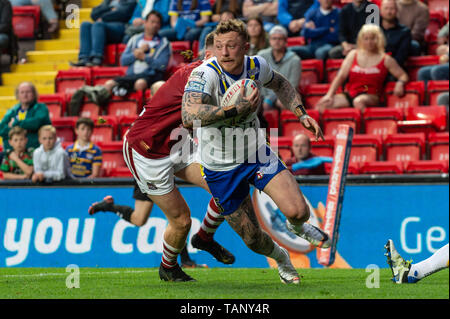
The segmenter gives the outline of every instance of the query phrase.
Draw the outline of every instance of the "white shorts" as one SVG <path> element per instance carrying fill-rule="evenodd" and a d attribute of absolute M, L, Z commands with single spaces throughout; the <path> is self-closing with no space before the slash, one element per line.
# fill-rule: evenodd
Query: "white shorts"
<path fill-rule="evenodd" d="M 185 142 L 190 144 L 189 151 L 183 153 L 179 152 L 163 158 L 157 159 L 150 159 L 143 156 L 129 146 L 129 145 L 125 136 L 123 146 L 123 154 L 125 162 L 132 173 L 141 191 L 146 194 L 155 195 L 165 195 L 172 191 L 175 185 L 174 178 L 175 173 L 185 168 L 194 162 L 194 155 L 196 150 L 196 146 L 190 138 Z"/>

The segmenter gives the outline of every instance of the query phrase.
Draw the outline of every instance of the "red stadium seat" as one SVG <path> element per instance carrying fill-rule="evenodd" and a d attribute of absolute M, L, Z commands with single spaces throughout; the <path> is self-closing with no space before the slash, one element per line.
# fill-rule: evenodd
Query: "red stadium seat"
<path fill-rule="evenodd" d="M 111 79 L 114 79 L 115 77 L 124 76 L 126 73 L 128 67 L 122 67 L 93 67 L 91 70 L 92 86 L 98 85 L 102 85 L 106 82 Z"/>
<path fill-rule="evenodd" d="M 338 125 L 343 124 L 347 124 L 353 128 L 355 134 L 359 132 L 360 125 L 361 113 L 358 109 L 352 108 L 341 108 L 339 109 L 328 109 L 323 112 L 322 117 L 323 127 L 323 131 L 324 135 L 330 135 L 335 136 L 337 133 L 337 129 Z"/>
<path fill-rule="evenodd" d="M 142 92 L 135 92 L 123 97 L 115 97 L 108 103 L 107 110 L 107 115 L 112 115 L 116 117 L 125 116 L 130 116 L 137 115 L 140 111 L 142 107 Z"/>
<path fill-rule="evenodd" d="M 449 11 L 449 4 L 448 0 L 428 0 L 427 3 L 429 11 L 431 12 L 435 11 L 443 13 L 444 17 L 448 17 L 447 18 L 448 21 Z"/>
<path fill-rule="evenodd" d="M 55 93 L 53 94 L 43 94 L 39 95 L 38 101 L 42 103 L 46 104 L 49 110 L 50 116 L 51 119 L 63 116 L 65 114 L 66 108 L 66 102 L 65 95 L 61 93 Z"/>
<path fill-rule="evenodd" d="M 107 65 L 114 66 L 115 66 L 118 64 L 117 53 L 117 44 L 108 44 L 105 46 L 104 55 L 104 59 L 103 63 Z"/>
<path fill-rule="evenodd" d="M 425 41 L 427 44 L 428 54 L 433 55 L 437 54 L 436 53 L 436 48 L 438 47 L 437 40 L 438 33 L 441 28 L 445 25 L 445 20 L 444 13 L 442 12 L 437 11 L 433 12 L 430 12 L 429 21 L 425 34 Z"/>
<path fill-rule="evenodd" d="M 280 112 L 280 111 L 275 109 L 273 110 L 265 110 L 263 113 L 264 117 L 268 123 L 268 129 L 273 128 L 279 128 Z"/>
<path fill-rule="evenodd" d="M 403 134 L 393 134 L 388 136 L 385 141 L 385 159 L 388 161 L 395 161 L 404 162 L 411 161 L 420 160 L 424 157 L 425 153 L 425 133 L 405 133 Z"/>
<path fill-rule="evenodd" d="M 101 108 L 98 105 L 91 102 L 86 102 L 81 106 L 80 113 L 79 115 L 82 117 L 97 117 L 99 116 L 101 112 Z"/>
<path fill-rule="evenodd" d="M 105 176 L 109 177 L 124 178 L 128 178 L 126 177 L 132 178 L 133 176 L 128 167 L 117 167 L 106 170 L 105 171 Z"/>
<path fill-rule="evenodd" d="M 405 95 L 401 97 L 394 96 L 394 92 L 395 82 L 388 82 L 385 88 L 386 100 L 386 104 L 388 107 L 405 108 L 415 106 L 422 105 L 424 100 L 425 91 L 424 82 L 408 82 L 405 86 Z"/>
<path fill-rule="evenodd" d="M 84 67 L 76 68 L 66 70 L 62 70 L 58 71 L 55 81 L 55 91 L 58 93 L 74 94 L 73 93 L 84 85 L 91 85 L 91 72 L 90 68 Z"/>
<path fill-rule="evenodd" d="M 292 149 L 291 151 L 293 137 L 285 137 L 281 136 L 279 137 L 270 137 L 270 145 L 272 149 L 276 152 L 278 152 L 279 157 L 285 161 L 293 156 Z"/>
<path fill-rule="evenodd" d="M 310 59 L 312 60 L 302 60 L 301 63 L 302 70 L 301 73 L 301 77 L 299 85 L 299 89 L 302 93 L 308 85 L 313 84 L 320 83 L 323 78 L 323 60 Z"/>
<path fill-rule="evenodd" d="M 20 39 L 32 39 L 36 38 L 38 31 L 40 23 L 40 15 L 41 13 L 40 6 L 36 5 L 29 6 L 16 6 L 12 7 L 13 12 L 12 23 L 13 29 L 16 36 Z"/>
<path fill-rule="evenodd" d="M 319 100 L 327 93 L 330 86 L 330 84 L 313 84 L 306 87 L 303 95 L 305 106 L 308 109 L 313 109 Z"/>
<path fill-rule="evenodd" d="M 424 66 L 435 65 L 439 64 L 439 56 L 435 55 L 431 55 L 427 56 L 423 56 L 409 57 L 406 63 L 406 68 L 409 76 L 409 80 L 412 81 L 417 81 L 417 73 L 420 68 Z"/>
<path fill-rule="evenodd" d="M 99 143 L 112 142 L 115 138 L 117 134 L 117 121 L 116 117 L 112 116 L 101 116 L 97 117 L 93 117 L 94 125 L 94 129 L 90 140 L 94 143 Z"/>
<path fill-rule="evenodd" d="M 449 162 L 449 132 L 440 132 L 438 133 L 430 133 L 428 137 L 429 143 L 428 142 L 429 148 L 429 159 L 434 160 L 445 161 Z"/>
<path fill-rule="evenodd" d="M 407 163 L 405 169 L 405 173 L 410 174 L 436 174 L 447 173 L 448 171 L 448 166 L 446 162 L 444 161 L 425 160 L 421 161 L 411 161 Z"/>
<path fill-rule="evenodd" d="M 326 79 L 328 83 L 331 83 L 337 74 L 341 66 L 344 59 L 328 59 L 326 62 L 326 75 L 327 73 Z"/>
<path fill-rule="evenodd" d="M 300 133 L 306 133 L 310 138 L 314 137 L 312 132 L 308 131 L 299 121 L 296 115 L 291 112 L 287 110 L 282 110 L 280 117 L 281 119 L 281 128 L 283 136 L 295 136 Z M 320 115 L 318 110 L 308 110 L 308 115 L 315 119 L 319 124 L 319 119 Z"/>
<path fill-rule="evenodd" d="M 315 141 L 313 138 L 311 141 L 311 152 L 316 155 L 319 156 L 333 157 L 334 151 L 335 140 L 333 136 L 324 136 L 325 139 L 322 141 L 323 140 Z"/>
<path fill-rule="evenodd" d="M 199 40 L 194 40 L 192 44 L 193 57 L 196 58 L 198 57 L 199 51 L 200 50 L 199 45 Z"/>
<path fill-rule="evenodd" d="M 351 150 L 349 162 L 354 163 L 360 166 L 364 163 L 369 162 L 373 162 L 379 160 L 380 156 L 382 153 L 382 140 L 381 136 L 377 135 L 361 134 L 355 134 L 353 137 Z"/>
<path fill-rule="evenodd" d="M 287 40 L 287 47 L 297 46 L 301 46 L 305 45 L 305 41 L 304 37 L 298 36 L 300 37 L 288 37 Z"/>
<path fill-rule="evenodd" d="M 102 152 L 102 170 L 107 171 L 116 168 L 122 167 L 127 167 L 123 158 L 123 153 L 122 149 L 123 141 L 113 141 L 111 142 L 99 142 L 98 144 Z"/>
<path fill-rule="evenodd" d="M 428 81 L 427 85 L 428 105 L 438 105 L 437 100 L 439 95 L 444 92 L 449 92 L 449 81 L 447 80 L 443 80 L 441 81 Z"/>
<path fill-rule="evenodd" d="M 367 162 L 363 164 L 362 165 L 359 170 L 360 175 L 361 174 L 379 174 L 386 175 L 384 174 L 392 175 L 403 174 L 404 170 L 403 164 L 402 162 L 392 161 L 377 161 L 375 162 Z"/>
<path fill-rule="evenodd" d="M 52 119 L 52 124 L 56 129 L 57 135 L 60 139 L 62 143 L 65 142 L 71 142 L 75 140 L 75 135 L 74 130 L 76 122 L 78 118 L 79 117 L 73 116 L 68 116 L 64 117 L 56 118 Z"/>
<path fill-rule="evenodd" d="M 363 120 L 365 128 L 365 134 L 381 135 L 384 139 L 387 135 L 397 133 L 397 121 L 403 120 L 403 113 L 401 109 L 397 108 L 381 108 L 373 107 L 371 108 L 366 108 L 363 114 Z"/>
<path fill-rule="evenodd" d="M 399 122 L 399 131 L 407 132 L 422 131 L 444 131 L 447 126 L 447 114 L 445 106 L 419 106 L 415 107 L 412 107 L 405 110 L 405 117 L 406 121 L 412 121 L 412 127 L 408 129 L 407 125 L 404 127 L 402 127 Z M 414 121 L 416 122 L 416 126 L 413 125 Z"/>
<path fill-rule="evenodd" d="M 118 122 L 118 128 L 117 126 L 119 138 L 123 140 L 123 137 L 126 132 L 131 126 L 134 121 L 138 118 L 138 115 L 131 115 L 127 116 L 123 116 L 119 117 Z"/>

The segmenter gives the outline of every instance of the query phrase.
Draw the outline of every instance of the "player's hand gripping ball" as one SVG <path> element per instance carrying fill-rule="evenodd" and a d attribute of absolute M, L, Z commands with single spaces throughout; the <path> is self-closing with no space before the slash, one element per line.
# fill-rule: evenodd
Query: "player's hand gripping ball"
<path fill-rule="evenodd" d="M 221 102 L 221 106 L 225 108 L 229 106 L 236 105 L 240 97 L 241 88 L 244 86 L 245 90 L 245 97 L 249 96 L 258 89 L 256 82 L 250 79 L 243 79 L 237 81 L 228 88 L 222 98 Z M 242 119 L 243 115 L 237 115 L 233 120 L 234 123 L 239 123 Z M 245 119 L 246 117 L 249 115 L 245 115 Z"/>

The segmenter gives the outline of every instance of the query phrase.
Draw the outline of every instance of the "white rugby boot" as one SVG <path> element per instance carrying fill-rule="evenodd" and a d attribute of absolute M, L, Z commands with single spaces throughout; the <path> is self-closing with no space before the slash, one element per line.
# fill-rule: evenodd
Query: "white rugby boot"
<path fill-rule="evenodd" d="M 308 223 L 304 223 L 301 225 L 294 225 L 289 222 L 289 220 L 286 220 L 286 225 L 289 231 L 306 240 L 316 247 L 323 248 L 327 248 L 331 246 L 331 238 L 323 231 L 319 228 L 315 226 Z"/>

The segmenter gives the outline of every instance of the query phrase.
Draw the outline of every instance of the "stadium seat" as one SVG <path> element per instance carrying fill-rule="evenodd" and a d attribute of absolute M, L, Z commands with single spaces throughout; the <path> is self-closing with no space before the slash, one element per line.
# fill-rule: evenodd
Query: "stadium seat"
<path fill-rule="evenodd" d="M 32 39 L 36 38 L 39 29 L 40 21 L 40 17 L 41 11 L 39 5 L 32 5 L 30 6 L 16 6 L 12 7 L 13 12 L 12 23 L 13 28 L 14 32 L 19 39 Z"/>
<path fill-rule="evenodd" d="M 293 137 L 286 137 L 281 136 L 277 137 L 270 137 L 270 145 L 273 150 L 278 153 L 279 157 L 281 157 L 281 159 L 285 161 L 293 156 L 292 149 L 291 151 Z"/>
<path fill-rule="evenodd" d="M 428 54 L 432 55 L 436 55 L 436 48 L 438 47 L 437 38 L 439 30 L 445 25 L 445 21 L 444 12 L 435 11 L 430 13 L 429 18 L 429 22 L 427 28 L 425 32 L 425 41 L 427 44 L 427 48 Z"/>
<path fill-rule="evenodd" d="M 301 46 L 305 45 L 305 41 L 304 37 L 299 36 L 297 37 L 288 37 L 287 40 L 287 47 L 297 46 Z"/>
<path fill-rule="evenodd" d="M 124 76 L 126 73 L 128 67 L 122 67 L 124 66 L 120 67 L 93 67 L 91 70 L 91 74 L 92 84 L 93 86 L 98 85 L 102 85 L 109 80 L 115 78 L 115 77 Z"/>
<path fill-rule="evenodd" d="M 428 81 L 427 86 L 427 95 L 428 105 L 438 105 L 437 103 L 438 95 L 444 92 L 449 92 L 449 81 L 447 80 L 443 80 L 441 81 Z"/>
<path fill-rule="evenodd" d="M 295 136 L 300 133 L 306 133 L 310 138 L 314 137 L 312 132 L 303 127 L 296 115 L 290 111 L 286 110 L 282 110 L 280 117 L 281 119 L 281 128 L 282 132 L 281 132 L 283 136 Z M 308 115 L 315 119 L 319 123 L 320 116 L 319 111 L 315 110 L 308 110 Z"/>
<path fill-rule="evenodd" d="M 108 44 L 105 46 L 104 55 L 104 59 L 103 63 L 110 66 L 115 66 L 118 64 L 117 61 L 117 44 Z"/>
<path fill-rule="evenodd" d="M 117 117 L 124 116 L 130 116 L 137 115 L 142 108 L 142 92 L 134 92 L 124 97 L 120 97 L 114 96 L 108 104 L 107 109 L 107 114 Z"/>
<path fill-rule="evenodd" d="M 365 134 L 381 135 L 384 139 L 387 135 L 397 133 L 397 121 L 403 120 L 403 113 L 401 109 L 397 108 L 372 107 L 370 108 L 366 108 L 363 114 L 364 130 Z"/>
<path fill-rule="evenodd" d="M 105 171 L 105 176 L 109 177 L 126 178 L 132 178 L 133 176 L 128 167 L 115 167 Z"/>
<path fill-rule="evenodd" d="M 56 128 L 57 136 L 58 137 L 59 137 L 61 142 L 73 142 L 75 139 L 75 135 L 74 130 L 76 122 L 78 118 L 79 117 L 73 116 L 66 116 L 64 117 L 56 118 L 52 119 L 52 125 Z"/>
<path fill-rule="evenodd" d="M 272 110 L 265 110 L 263 113 L 264 118 L 265 118 L 268 123 L 268 128 L 279 128 L 280 115 L 280 111 L 276 109 Z"/>
<path fill-rule="evenodd" d="M 337 133 L 337 129 L 338 125 L 343 124 L 347 124 L 354 129 L 354 134 L 359 133 L 360 125 L 361 113 L 358 109 L 352 108 L 341 108 L 339 109 L 326 109 L 322 114 L 323 131 L 324 135 L 330 135 L 335 136 Z"/>
<path fill-rule="evenodd" d="M 349 162 L 354 163 L 359 167 L 363 164 L 367 162 L 371 162 L 378 161 L 382 152 L 382 147 L 383 143 L 380 135 L 359 134 L 355 134 L 353 137 L 351 150 Z"/>
<path fill-rule="evenodd" d="M 58 93 L 74 94 L 73 93 L 84 85 L 91 85 L 91 72 L 90 68 L 85 67 L 75 68 L 67 70 L 59 70 L 55 79 L 55 91 Z"/>
<path fill-rule="evenodd" d="M 440 131 L 444 131 L 447 126 L 447 114 L 445 106 L 417 106 L 415 107 L 411 107 L 405 110 L 405 122 L 398 122 L 398 128 L 399 132 L 421 132 Z"/>
<path fill-rule="evenodd" d="M 300 92 L 303 92 L 308 85 L 313 84 L 320 83 L 323 78 L 323 60 L 311 59 L 309 60 L 302 60 L 301 63 L 302 70 L 301 71 L 301 77 L 299 87 Z"/>
<path fill-rule="evenodd" d="M 367 162 L 361 165 L 359 172 L 361 174 L 379 174 L 386 175 L 384 174 L 393 175 L 403 174 L 404 170 L 403 164 L 402 162 L 394 161 L 377 161 L 375 162 Z"/>
<path fill-rule="evenodd" d="M 122 167 L 126 167 L 125 160 L 124 162 L 122 149 L 123 141 L 111 141 L 109 142 L 98 142 L 98 146 L 99 146 L 102 152 L 102 169 L 106 172 L 114 168 Z M 109 175 L 108 173 L 104 175 Z"/>
<path fill-rule="evenodd" d="M 193 57 L 196 58 L 198 57 L 199 53 L 199 40 L 194 40 L 192 44 Z"/>
<path fill-rule="evenodd" d="M 79 116 L 82 117 L 98 117 L 101 113 L 101 109 L 98 105 L 91 102 L 85 102 L 81 107 Z"/>
<path fill-rule="evenodd" d="M 324 136 L 324 140 L 315 141 L 315 139 L 311 139 L 311 152 L 316 155 L 318 156 L 333 157 L 334 151 L 335 140 L 333 136 Z"/>
<path fill-rule="evenodd" d="M 430 160 L 449 161 L 449 132 L 440 132 L 438 133 L 430 133 L 428 136 L 428 157 Z"/>
<path fill-rule="evenodd" d="M 132 124 L 138 117 L 138 115 L 129 115 L 125 116 L 120 116 L 118 120 L 118 128 L 117 126 L 118 131 L 118 135 L 120 139 L 123 139 L 123 137 L 126 132 Z"/>
<path fill-rule="evenodd" d="M 91 141 L 95 143 L 102 143 L 114 141 L 117 134 L 117 120 L 115 116 L 101 116 L 97 117 L 92 117 L 94 124 L 94 129 L 91 137 Z"/>
<path fill-rule="evenodd" d="M 423 82 L 408 82 L 405 86 L 405 93 L 403 97 L 398 97 L 394 95 L 395 82 L 387 82 L 385 89 L 385 98 L 387 107 L 406 108 L 423 104 L 425 93 L 425 88 Z"/>
<path fill-rule="evenodd" d="M 326 61 L 326 81 L 329 83 L 331 83 L 337 74 L 342 64 L 343 60 L 344 59 L 329 59 L 327 60 Z"/>
<path fill-rule="evenodd" d="M 428 9 L 431 12 L 441 12 L 447 19 L 448 21 L 449 11 L 449 4 L 448 0 L 429 0 L 427 1 Z"/>
<path fill-rule="evenodd" d="M 420 56 L 410 57 L 408 58 L 405 66 L 409 76 L 409 81 L 417 81 L 417 73 L 420 68 L 424 66 L 436 65 L 439 64 L 439 56 L 435 55 L 429 55 L 427 56 Z"/>
<path fill-rule="evenodd" d="M 357 163 L 348 162 L 347 174 L 350 174 L 355 175 L 359 174 L 359 167 Z M 332 166 L 332 163 L 325 163 L 324 166 L 325 172 L 328 176 L 330 174 Z"/>
<path fill-rule="evenodd" d="M 64 115 L 66 110 L 66 102 L 65 95 L 61 93 L 56 93 L 52 94 L 43 94 L 39 95 L 38 102 L 40 102 L 46 104 L 48 108 L 50 116 L 50 119 L 57 118 L 58 118 Z"/>
<path fill-rule="evenodd" d="M 404 162 L 411 161 L 420 160 L 424 157 L 425 153 L 425 133 L 405 133 L 403 134 L 392 134 L 387 137 L 384 144 L 385 148 L 385 157 L 386 161 L 395 161 Z"/>
<path fill-rule="evenodd" d="M 313 84 L 308 86 L 307 86 L 304 91 L 303 97 L 306 109 L 313 109 L 318 101 L 327 93 L 330 86 L 330 84 Z"/>
<path fill-rule="evenodd" d="M 426 160 L 424 160 L 420 161 L 411 161 L 405 164 L 405 173 L 410 174 L 436 174 L 447 173 L 448 171 L 448 166 L 446 162 L 446 161 Z"/>

